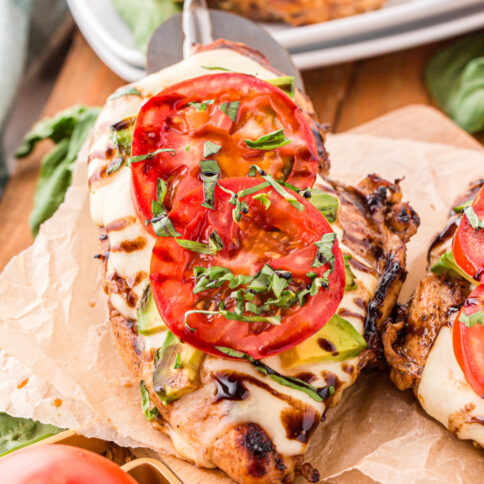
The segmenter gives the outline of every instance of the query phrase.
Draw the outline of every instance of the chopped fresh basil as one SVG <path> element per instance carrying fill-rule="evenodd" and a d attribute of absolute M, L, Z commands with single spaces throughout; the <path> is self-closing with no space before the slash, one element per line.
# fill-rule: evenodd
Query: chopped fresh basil
<path fill-rule="evenodd" d="M 208 289 L 220 287 L 224 282 L 232 283 L 234 276 L 230 270 L 226 268 L 218 266 L 213 266 L 209 268 L 201 267 L 196 266 L 193 270 L 196 283 L 192 293 L 197 294 Z"/>
<path fill-rule="evenodd" d="M 221 111 L 225 113 L 235 124 L 237 116 L 237 115 L 240 103 L 239 101 L 234 101 L 229 103 L 227 102 L 222 103 L 219 107 Z"/>
<path fill-rule="evenodd" d="M 255 176 L 256 173 L 269 183 L 275 190 L 278 194 L 282 196 L 285 200 L 293 206 L 301 213 L 304 209 L 304 205 L 299 202 L 295 197 L 282 187 L 282 185 L 275 180 L 272 176 L 267 174 L 260 169 L 257 165 L 252 165 L 249 172 L 249 176 Z"/>
<path fill-rule="evenodd" d="M 468 200 L 460 205 L 453 207 L 452 209 L 454 213 L 462 213 L 465 208 L 470 206 L 472 204 L 473 200 L 472 198 Z"/>
<path fill-rule="evenodd" d="M 260 137 L 256 140 L 245 139 L 244 141 L 250 148 L 262 150 L 272 150 L 286 145 L 292 142 L 284 134 L 283 129 L 280 129 Z"/>
<path fill-rule="evenodd" d="M 215 102 L 214 99 L 210 99 L 202 102 L 189 102 L 187 105 L 195 108 L 200 111 L 204 111 L 206 110 L 208 105 L 212 104 Z"/>
<path fill-rule="evenodd" d="M 230 203 L 236 206 L 235 207 L 232 212 L 233 220 L 237 223 L 239 223 L 241 219 L 242 211 L 242 205 L 238 196 L 236 193 L 226 188 L 219 184 L 218 183 L 219 188 L 226 193 L 230 194 L 231 196 L 229 203 Z"/>
<path fill-rule="evenodd" d="M 212 210 L 214 209 L 215 193 L 215 186 L 217 181 L 220 177 L 221 172 L 220 168 L 218 164 L 215 160 L 200 160 L 200 171 L 203 184 L 204 196 L 204 201 L 201 205 Z"/>
<path fill-rule="evenodd" d="M 126 86 L 117 90 L 106 99 L 108 100 L 112 100 L 121 97 L 133 95 L 134 96 L 142 96 L 141 92 L 135 87 L 133 86 Z"/>
<path fill-rule="evenodd" d="M 338 198 L 327 193 L 317 188 L 314 188 L 311 193 L 310 201 L 321 213 L 326 218 L 329 223 L 333 223 L 336 221 L 338 208 L 339 208 L 339 202 Z"/>
<path fill-rule="evenodd" d="M 176 238 L 175 241 L 182 247 L 191 251 L 204 254 L 213 255 L 224 248 L 222 240 L 215 230 L 210 234 L 208 244 L 190 240 Z"/>
<path fill-rule="evenodd" d="M 280 77 L 271 79 L 267 79 L 267 82 L 279 88 L 286 93 L 289 97 L 294 98 L 295 94 L 295 78 L 292 76 L 282 76 Z"/>
<path fill-rule="evenodd" d="M 157 200 L 152 200 L 152 209 L 153 217 L 150 221 L 152 225 L 153 230 L 157 236 L 168 237 L 176 237 L 182 235 L 176 231 L 176 230 L 168 216 L 165 208 L 163 204 L 167 191 L 167 183 L 163 180 L 160 177 L 157 182 Z"/>
<path fill-rule="evenodd" d="M 174 369 L 178 369 L 181 368 L 181 357 L 180 353 L 177 353 L 175 359 Z"/>
<path fill-rule="evenodd" d="M 312 266 L 313 267 L 320 267 L 327 263 L 328 263 L 330 267 L 330 271 L 332 272 L 334 268 L 335 258 L 333 251 L 333 247 L 335 243 L 336 239 L 336 234 L 332 232 L 323 235 L 320 241 L 314 243 L 318 249 L 318 251 Z"/>
<path fill-rule="evenodd" d="M 268 187 L 271 186 L 269 182 L 264 182 L 262 183 L 254 186 L 237 192 L 237 196 L 240 198 L 256 193 L 263 189 Z"/>
<path fill-rule="evenodd" d="M 355 275 L 352 271 L 349 262 L 352 258 L 352 256 L 350 255 L 344 255 L 345 271 L 346 278 L 345 287 L 345 292 L 349 292 L 355 290 L 358 286 Z"/>
<path fill-rule="evenodd" d="M 232 349 L 232 348 L 217 346 L 218 347 L 215 347 L 218 351 L 222 353 L 235 358 L 244 359 L 251 361 L 253 360 L 253 358 L 246 354 L 237 350 Z"/>
<path fill-rule="evenodd" d="M 466 325 L 467 327 L 471 327 L 477 324 L 480 324 L 484 326 L 484 312 L 482 311 L 476 311 L 470 315 L 466 315 L 463 311 L 460 316 L 459 321 Z"/>
<path fill-rule="evenodd" d="M 140 380 L 140 387 L 142 402 L 142 407 L 143 413 L 145 417 L 148 421 L 151 421 L 155 418 L 159 416 L 159 410 L 155 407 L 151 409 L 151 405 L 150 400 L 149 393 L 143 380 Z"/>
<path fill-rule="evenodd" d="M 269 377 L 278 383 L 284 386 L 290 387 L 290 388 L 304 392 L 314 400 L 318 402 L 323 401 L 323 398 L 317 393 L 317 388 L 310 385 L 303 381 L 293 377 L 289 379 L 281 375 L 277 374 L 269 374 Z"/>
<path fill-rule="evenodd" d="M 221 147 L 221 146 L 217 144 L 210 141 L 205 141 L 203 147 L 203 157 L 206 158 L 210 157 L 212 155 L 216 154 L 220 151 Z"/>
<path fill-rule="evenodd" d="M 114 173 L 120 169 L 124 162 L 124 159 L 121 157 L 117 157 L 119 158 L 114 159 L 108 166 L 106 170 L 106 175 L 110 175 Z"/>
<path fill-rule="evenodd" d="M 482 220 L 479 218 L 475 212 L 474 208 L 471 206 L 467 206 L 463 211 L 464 216 L 466 217 L 469 223 L 473 229 L 478 230 L 484 228 L 484 219 Z"/>
<path fill-rule="evenodd" d="M 267 193 L 264 192 L 253 195 L 252 198 L 259 201 L 264 207 L 266 210 L 270 207 L 271 203 L 269 197 L 272 193 L 271 191 Z"/>
<path fill-rule="evenodd" d="M 236 72 L 228 68 L 216 66 L 199 66 L 202 68 L 208 70 L 217 70 L 231 72 Z"/>
<path fill-rule="evenodd" d="M 173 157 L 177 154 L 175 149 L 159 149 L 153 152 L 141 155 L 131 156 L 128 159 L 128 166 L 132 165 L 131 164 L 140 162 L 149 159 L 153 158 L 157 155 L 164 152 L 171 152 Z"/>
<path fill-rule="evenodd" d="M 455 260 L 451 251 L 448 251 L 440 256 L 439 258 L 431 268 L 431 272 L 438 275 L 445 274 L 445 273 L 452 277 L 461 277 L 467 280 L 473 284 L 476 284 L 476 281 L 461 269 L 457 264 Z"/>

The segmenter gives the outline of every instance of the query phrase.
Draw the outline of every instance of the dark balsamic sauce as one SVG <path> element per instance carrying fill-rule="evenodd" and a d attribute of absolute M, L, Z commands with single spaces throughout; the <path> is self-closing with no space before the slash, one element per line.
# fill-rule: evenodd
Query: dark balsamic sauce
<path fill-rule="evenodd" d="M 239 401 L 248 398 L 249 392 L 241 380 L 236 375 L 228 374 L 216 374 L 213 376 L 216 386 L 215 403 L 224 400 Z"/>
<path fill-rule="evenodd" d="M 442 231 L 433 239 L 428 250 L 427 257 L 427 262 L 430 263 L 430 255 L 433 249 L 453 236 L 460 222 L 460 218 L 456 218 L 449 221 Z"/>

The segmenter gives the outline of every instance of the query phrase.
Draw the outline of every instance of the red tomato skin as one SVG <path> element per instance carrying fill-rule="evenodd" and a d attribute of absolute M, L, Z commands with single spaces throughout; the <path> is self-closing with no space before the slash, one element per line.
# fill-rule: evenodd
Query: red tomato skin
<path fill-rule="evenodd" d="M 209 99 L 215 98 L 217 103 L 238 100 L 238 93 L 243 92 L 245 96 L 251 96 L 253 92 L 277 100 L 275 108 L 280 110 L 279 119 L 286 131 L 290 131 L 298 140 L 272 152 L 283 153 L 297 147 L 292 168 L 286 180 L 299 188 L 305 188 L 314 184 L 318 168 L 318 147 L 312 128 L 313 121 L 297 107 L 293 100 L 277 87 L 255 77 L 237 73 L 211 74 L 184 81 L 169 87 L 147 101 L 141 108 L 137 118 L 133 135 L 132 156 L 150 153 L 160 148 L 173 148 L 177 150 L 176 156 L 168 152 L 162 153 L 149 160 L 136 163 L 131 166 L 132 174 L 132 198 L 142 221 L 152 218 L 151 201 L 156 198 L 156 182 L 160 177 L 167 181 L 176 180 L 173 195 L 168 188 L 168 208 L 170 208 L 172 194 L 176 201 L 200 185 L 199 162 L 202 158 L 202 139 L 217 140 L 217 136 L 227 135 L 234 124 L 229 117 L 217 108 L 208 124 L 214 139 L 207 138 L 206 133 L 192 130 L 186 140 L 175 135 L 175 139 L 170 138 L 172 132 L 165 125 L 175 110 L 194 101 L 198 102 Z M 234 177 L 248 174 L 251 163 L 257 164 L 257 156 L 261 151 L 248 148 L 240 140 L 227 146 L 222 145 L 222 152 L 228 151 L 230 159 L 237 160 L 240 165 L 247 168 L 246 172 L 225 175 L 222 167 L 222 177 Z M 246 108 L 242 102 L 236 119 L 239 119 L 244 111 L 251 112 L 248 100 Z M 152 227 L 148 224 L 147 229 L 153 234 Z M 208 109 L 216 109 L 211 104 Z M 190 150 L 184 150 L 190 144 Z"/>
<path fill-rule="evenodd" d="M 458 320 L 462 313 L 469 315 L 477 311 L 484 311 L 484 284 L 481 284 L 472 292 L 464 305 L 459 312 L 454 322 L 453 329 L 453 346 L 455 357 L 469 384 L 477 395 L 484 399 L 484 326 L 480 324 L 469 327 Z"/>
<path fill-rule="evenodd" d="M 335 266 L 330 278 L 329 289 L 320 290 L 316 296 L 310 298 L 303 307 L 299 307 L 285 317 L 281 325 L 270 327 L 262 336 L 249 333 L 247 323 L 229 320 L 222 316 L 215 316 L 209 325 L 200 315 L 191 315 L 190 324 L 197 331 L 191 331 L 183 324 L 185 311 L 192 309 L 198 300 L 193 293 L 193 277 L 184 269 L 191 266 L 193 258 L 189 250 L 182 249 L 172 238 L 159 238 L 154 248 L 151 263 L 150 277 L 153 296 L 163 319 L 172 332 L 182 340 L 203 351 L 218 356 L 227 356 L 217 350 L 217 345 L 242 351 L 257 360 L 289 349 L 321 329 L 336 311 L 343 296 L 345 283 L 344 260 L 336 240 L 333 250 L 335 257 Z M 317 253 L 314 242 L 319 241 L 324 233 L 332 232 L 331 226 L 315 207 L 303 197 L 295 194 L 296 198 L 305 206 L 304 212 L 299 212 L 280 196 L 280 208 L 271 220 L 275 227 L 280 226 L 292 230 L 301 239 L 308 241 L 306 246 L 286 256 L 272 259 L 270 265 L 275 269 L 290 270 L 296 278 L 305 278 L 305 273 L 313 271 L 320 276 L 327 270 L 327 265 L 317 269 L 311 266 Z M 233 222 L 231 213 L 233 206 L 227 203 L 230 196 L 217 187 L 215 211 L 199 207 L 204 198 L 201 186 L 180 200 L 171 213 L 171 219 L 183 238 L 200 241 L 204 237 L 194 237 L 193 234 L 206 234 L 205 225 L 207 218 L 220 235 L 226 247 L 229 251 L 238 225 Z M 264 182 L 258 178 L 243 177 L 222 180 L 221 184 L 234 192 Z M 206 268 L 215 265 L 230 266 L 233 257 L 225 254 L 225 248 L 219 257 L 223 257 L 223 263 L 217 263 L 217 260 L 207 259 Z M 254 274 L 262 267 L 263 263 L 247 269 L 248 257 L 243 257 L 242 266 L 247 274 Z M 274 193 L 274 189 L 269 187 L 261 191 Z M 246 196 L 247 203 L 256 203 Z M 278 203 L 273 197 L 271 207 Z M 222 204 L 221 210 L 217 204 Z"/>
<path fill-rule="evenodd" d="M 93 452 L 73 446 L 57 444 L 37 445 L 19 450 L 0 458 L 0 481 L 6 484 L 92 484 L 96 483 L 109 484 L 138 484 L 132 477 L 111 461 Z"/>
<path fill-rule="evenodd" d="M 484 229 L 475 230 L 470 224 L 465 215 L 463 215 L 460 223 L 453 240 L 452 250 L 456 263 L 468 274 L 475 279 L 480 282 L 484 281 Z M 480 219 L 484 219 L 484 185 L 483 185 L 472 202 L 472 206 L 476 214 Z"/>

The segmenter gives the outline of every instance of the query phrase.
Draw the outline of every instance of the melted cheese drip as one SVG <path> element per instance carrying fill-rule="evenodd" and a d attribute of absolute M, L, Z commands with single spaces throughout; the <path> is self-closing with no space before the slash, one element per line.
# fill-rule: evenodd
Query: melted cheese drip
<path fill-rule="evenodd" d="M 444 425 L 461 439 L 472 439 L 484 447 L 484 400 L 475 393 L 467 382 L 463 373 L 457 362 L 453 351 L 452 338 L 452 330 L 447 326 L 443 326 L 430 352 L 422 374 L 422 378 L 418 388 L 418 399 L 426 412 Z"/>
<path fill-rule="evenodd" d="M 112 145 L 110 125 L 137 113 L 143 101 L 171 84 L 209 73 L 202 65 L 215 65 L 254 75 L 263 79 L 273 78 L 274 74 L 254 61 L 233 51 L 225 49 L 200 53 L 182 62 L 148 77 L 134 85 L 143 96 L 125 96 L 108 101 L 97 122 L 90 154 L 89 177 L 93 177 L 110 163 L 103 155 Z M 136 221 L 123 229 L 109 232 L 109 240 L 111 247 L 126 240 L 130 241 L 142 238 L 146 240 L 146 245 L 139 250 L 131 252 L 111 252 L 108 260 L 107 275 L 115 273 L 125 279 L 133 279 L 141 272 L 148 273 L 154 239 L 147 232 L 138 218 L 131 197 L 129 168 L 123 167 L 112 175 L 91 184 L 91 213 L 93 219 L 101 228 L 126 217 L 134 217 Z M 225 416 L 209 426 L 205 425 L 201 445 L 195 445 L 173 426 L 169 430 L 174 445 L 181 454 L 199 465 L 213 467 L 207 452 L 210 445 L 227 428 L 237 423 L 250 422 L 259 423 L 271 438 L 278 452 L 287 455 L 298 455 L 304 453 L 308 445 L 287 437 L 280 416 L 287 404 L 258 386 L 248 383 L 250 397 L 243 401 L 228 401 L 220 402 L 226 409 Z M 358 357 L 343 362 L 325 362 L 293 368 L 290 372 L 281 367 L 278 355 L 265 359 L 266 364 L 279 372 L 295 376 L 303 372 L 310 372 L 316 377 L 312 384 L 318 387 L 333 383 L 335 376 L 338 383 L 332 404 L 338 401 L 343 390 L 355 381 L 358 373 Z M 281 385 L 257 372 L 248 363 L 218 358 L 206 358 L 203 371 L 232 370 L 254 377 L 283 393 L 312 407 L 320 416 L 325 409 L 324 403 L 318 403 L 302 392 Z M 362 334 L 366 310 L 353 301 L 358 298 L 367 303 L 376 290 L 377 280 L 375 276 L 352 268 L 358 284 L 357 289 L 344 295 L 340 307 L 361 316 L 344 316 Z M 184 397 L 173 405 L 171 420 L 182 423 L 188 405 L 199 405 L 213 397 L 213 385 L 208 385 Z M 128 318 L 136 321 L 136 308 L 128 305 L 123 297 L 111 291 L 109 295 L 112 305 Z M 167 332 L 162 332 L 144 337 L 146 348 L 159 348 L 163 342 Z M 342 231 L 337 223 L 333 225 L 343 253 L 351 255 L 362 263 L 368 265 L 342 244 Z M 146 282 L 146 277 L 138 279 L 131 289 L 139 300 Z M 319 177 L 317 183 L 323 187 L 326 183 Z M 189 425 L 197 425 L 192 421 Z"/>

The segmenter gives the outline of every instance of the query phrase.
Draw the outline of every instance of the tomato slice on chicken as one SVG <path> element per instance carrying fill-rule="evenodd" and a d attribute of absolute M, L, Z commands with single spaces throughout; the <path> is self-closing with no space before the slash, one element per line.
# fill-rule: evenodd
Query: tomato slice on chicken
<path fill-rule="evenodd" d="M 472 292 L 461 309 L 454 323 L 453 330 L 453 345 L 454 351 L 457 361 L 465 376 L 467 381 L 474 391 L 482 398 L 484 398 L 484 284 L 481 284 Z"/>
<path fill-rule="evenodd" d="M 484 184 L 473 200 L 470 208 L 466 208 L 454 237 L 452 249 L 453 255 L 456 262 L 465 272 L 478 281 L 484 281 Z"/>
<path fill-rule="evenodd" d="M 176 150 L 162 152 L 132 164 L 132 181 L 134 202 L 142 219 L 152 218 L 152 201 L 155 197 L 158 177 L 169 183 L 165 204 L 168 211 L 175 202 L 200 184 L 200 161 L 207 158 L 216 160 L 220 168 L 222 178 L 248 175 L 251 164 L 255 164 L 278 180 L 284 180 L 299 188 L 306 188 L 314 183 L 318 167 L 318 146 L 312 130 L 311 121 L 283 91 L 269 83 L 251 76 L 235 73 L 225 73 L 208 75 L 184 81 L 167 88 L 145 103 L 138 114 L 133 134 L 132 155 L 140 158 L 161 149 Z M 255 145 L 251 142 L 269 134 L 274 134 L 272 143 L 263 140 Z"/>
<path fill-rule="evenodd" d="M 182 340 L 203 351 L 216 355 L 227 356 L 219 347 L 239 351 L 258 359 L 286 350 L 307 338 L 321 328 L 336 311 L 343 296 L 345 284 L 344 261 L 335 235 L 327 221 L 310 202 L 288 189 L 283 189 L 297 207 L 291 205 L 287 199 L 261 178 L 243 177 L 220 180 L 215 189 L 215 206 L 213 211 L 200 205 L 204 199 L 203 187 L 199 187 L 180 200 L 172 209 L 170 218 L 180 235 L 177 239 L 159 237 L 155 244 L 151 261 L 150 279 L 153 296 L 161 316 L 172 332 Z M 234 221 L 234 199 L 231 193 L 237 193 L 242 206 L 240 222 Z M 245 195 L 240 191 L 248 189 L 253 193 Z M 184 247 L 195 244 L 195 251 Z"/>

